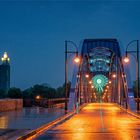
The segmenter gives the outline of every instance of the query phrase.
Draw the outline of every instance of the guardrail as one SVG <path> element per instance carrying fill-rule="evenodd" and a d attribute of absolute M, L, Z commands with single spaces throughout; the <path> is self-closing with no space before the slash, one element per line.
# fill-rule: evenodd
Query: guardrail
<path fill-rule="evenodd" d="M 26 107 L 30 107 L 34 105 L 37 106 L 51 108 L 58 104 L 62 104 L 66 102 L 64 101 L 69 99 L 61 98 L 49 99 L 45 98 L 41 98 L 39 99 L 26 99 L 22 100 L 24 101 L 24 106 Z"/>

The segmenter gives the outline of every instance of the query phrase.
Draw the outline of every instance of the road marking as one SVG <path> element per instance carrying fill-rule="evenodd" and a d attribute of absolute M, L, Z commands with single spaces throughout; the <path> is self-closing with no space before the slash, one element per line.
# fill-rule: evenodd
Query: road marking
<path fill-rule="evenodd" d="M 103 119 L 103 115 L 101 107 L 102 102 L 101 104 L 100 102 L 100 115 L 102 127 L 102 132 L 105 132 L 104 124 Z"/>

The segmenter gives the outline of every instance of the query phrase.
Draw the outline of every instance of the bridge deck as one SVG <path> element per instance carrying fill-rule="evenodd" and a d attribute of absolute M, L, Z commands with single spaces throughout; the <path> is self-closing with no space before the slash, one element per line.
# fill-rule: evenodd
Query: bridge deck
<path fill-rule="evenodd" d="M 54 140 L 92 140 L 90 139 L 97 140 L 106 140 L 104 139 L 111 140 L 139 140 L 140 138 L 140 120 L 130 115 L 119 108 L 113 104 L 101 103 L 92 103 L 94 104 L 89 104 L 81 110 L 79 114 L 77 114 L 68 120 L 52 128 L 36 138 L 34 139 L 37 140 L 47 140 L 45 139 Z"/>

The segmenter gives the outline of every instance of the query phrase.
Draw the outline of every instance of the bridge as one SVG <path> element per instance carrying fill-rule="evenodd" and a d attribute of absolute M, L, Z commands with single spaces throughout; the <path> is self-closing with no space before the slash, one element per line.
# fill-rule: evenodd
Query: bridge
<path fill-rule="evenodd" d="M 81 104 L 89 102 L 110 102 L 117 103 L 126 108 L 128 108 L 129 104 L 128 99 L 128 90 L 126 78 L 122 61 L 119 43 L 116 39 L 85 39 L 83 42 L 81 53 L 81 57 L 82 59 L 78 69 L 75 69 L 73 76 L 72 83 L 69 100 L 68 108 L 69 110 L 73 110 L 76 104 L 76 103 Z M 75 89 L 77 90 L 72 90 Z"/>
<path fill-rule="evenodd" d="M 66 97 L 69 100 L 65 100 L 65 109 L 67 114 L 49 124 L 18 138 L 18 140 L 26 139 L 41 140 L 47 139 L 52 140 L 65 140 L 63 139 L 72 140 L 89 140 L 93 139 L 102 140 L 108 139 L 109 140 L 115 139 L 116 140 L 130 140 L 134 139 L 136 140 L 140 139 L 140 133 L 139 135 L 140 125 L 140 115 L 130 112 L 130 104 L 128 96 L 128 89 L 126 76 L 123 65 L 119 42 L 115 39 L 86 39 L 83 41 L 82 48 L 80 54 L 80 64 L 74 68 L 73 76 L 71 81 L 71 85 L 70 89 L 69 94 L 66 93 Z M 67 82 L 66 85 L 66 92 L 68 91 L 67 88 Z M 77 56 L 77 50 L 76 53 Z"/>

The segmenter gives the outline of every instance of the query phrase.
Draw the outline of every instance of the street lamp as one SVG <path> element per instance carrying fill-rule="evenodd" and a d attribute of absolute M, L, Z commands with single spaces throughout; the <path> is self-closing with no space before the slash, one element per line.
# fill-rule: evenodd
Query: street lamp
<path fill-rule="evenodd" d="M 136 73 L 137 87 L 137 99 L 136 97 L 137 108 L 138 112 L 140 108 L 139 107 L 139 40 L 132 40 L 131 43 L 130 41 L 126 47 L 125 55 L 124 62 L 127 63 L 129 62 L 128 54 L 136 53 L 136 58 L 134 55 L 134 57 L 136 61 Z M 135 51 L 128 51 L 128 47 L 133 43 L 136 42 L 137 44 L 137 50 Z"/>
<path fill-rule="evenodd" d="M 115 78 L 117 77 L 116 74 L 113 74 L 112 77 Z"/>
<path fill-rule="evenodd" d="M 65 112 L 67 112 L 67 105 L 68 91 L 68 59 L 67 55 L 70 54 L 75 54 L 74 62 L 77 63 L 81 62 L 80 61 L 80 58 L 78 56 L 78 48 L 76 44 L 72 41 L 67 41 L 66 39 L 65 44 Z M 70 43 L 74 46 L 76 50 L 74 51 L 68 51 L 68 43 Z"/>
<path fill-rule="evenodd" d="M 38 95 L 35 97 L 37 100 L 41 99 L 41 97 L 42 96 Z"/>
<path fill-rule="evenodd" d="M 77 63 L 81 62 L 80 61 L 80 59 L 78 55 L 78 51 L 76 54 L 76 57 L 74 58 L 74 62 Z"/>
<path fill-rule="evenodd" d="M 89 81 L 89 84 L 92 84 L 92 81 Z"/>
<path fill-rule="evenodd" d="M 127 55 L 126 56 L 124 59 L 124 62 L 127 63 L 129 63 L 129 59 Z"/>
<path fill-rule="evenodd" d="M 89 74 L 85 74 L 85 77 L 88 78 L 89 78 Z"/>

